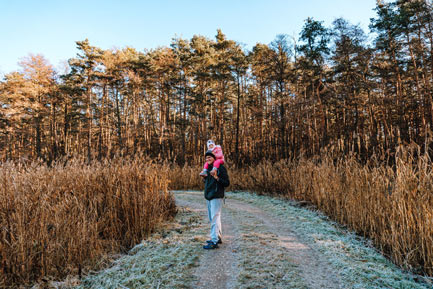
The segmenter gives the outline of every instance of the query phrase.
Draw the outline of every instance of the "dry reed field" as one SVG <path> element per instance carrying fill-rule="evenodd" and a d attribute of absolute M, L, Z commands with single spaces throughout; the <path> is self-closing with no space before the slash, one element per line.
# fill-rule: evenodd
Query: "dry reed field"
<path fill-rule="evenodd" d="M 372 239 L 376 247 L 397 264 L 414 272 L 433 276 L 433 179 L 432 162 L 426 155 L 415 159 L 409 148 L 399 148 L 396 157 L 396 167 L 391 167 L 379 162 L 368 165 L 361 165 L 355 157 L 337 160 L 328 153 L 316 159 L 283 160 L 275 163 L 264 161 L 257 165 L 239 169 L 228 166 L 231 183 L 230 190 L 238 190 L 253 191 L 260 194 L 276 195 L 311 203 L 326 215 L 362 235 Z M 194 169 L 186 167 L 175 169 L 171 175 L 173 189 L 200 188 L 201 184 L 194 178 L 190 178 L 191 173 L 197 175 L 200 167 Z M 185 183 L 189 178 L 191 181 L 190 185 Z M 182 179 L 180 183 L 175 182 Z"/>
<path fill-rule="evenodd" d="M 397 160 L 396 169 L 384 165 L 374 166 L 361 166 L 355 158 L 334 162 L 331 157 L 323 157 L 319 163 L 312 160 L 302 160 L 298 162 L 282 161 L 276 163 L 264 162 L 244 172 L 231 173 L 233 189 L 251 190 L 261 193 L 275 193 L 298 200 L 311 202 L 321 211 L 340 223 L 345 225 L 359 233 L 372 239 L 376 246 L 396 263 L 403 267 L 433 276 L 433 174 L 430 160 L 426 157 L 420 157 L 415 163 L 408 153 L 401 151 L 401 155 Z"/>
<path fill-rule="evenodd" d="M 66 162 L 59 162 L 51 167 L 41 164 L 4 163 L 0 165 L 0 287 L 29 284 L 51 278 L 60 279 L 70 274 L 79 275 L 102 266 L 101 261 L 108 252 L 120 252 L 138 243 L 156 229 L 161 222 L 172 217 L 176 212 L 174 198 L 168 190 L 203 189 L 203 182 L 198 175 L 202 165 L 179 166 L 169 163 L 157 164 L 142 157 L 135 158 L 107 160 L 87 165 L 83 160 L 73 159 Z M 378 161 L 362 166 L 355 156 L 341 159 L 326 153 L 319 158 L 311 159 L 284 160 L 277 162 L 263 161 L 257 165 L 240 168 L 227 165 L 230 174 L 231 190 L 244 190 L 309 202 L 333 219 L 364 236 L 369 237 L 379 249 L 396 263 L 415 272 L 433 276 L 433 179 L 432 162 L 427 156 L 413 157 L 419 153 L 401 147 L 396 154 L 396 165 L 392 167 Z"/>
<path fill-rule="evenodd" d="M 140 158 L 135 159 L 119 159 L 93 163 L 87 166 L 84 161 L 76 159 L 65 164 L 60 162 L 52 167 L 36 163 L 25 165 L 21 164 L 5 163 L 0 165 L 0 287 L 13 286 L 20 284 L 29 284 L 49 278 L 62 278 L 69 274 L 80 274 L 88 268 L 96 268 L 102 256 L 108 252 L 118 252 L 129 248 L 138 243 L 150 233 L 163 221 L 174 216 L 176 210 L 173 196 L 168 191 L 168 179 L 167 170 L 161 170 L 161 166 Z"/>

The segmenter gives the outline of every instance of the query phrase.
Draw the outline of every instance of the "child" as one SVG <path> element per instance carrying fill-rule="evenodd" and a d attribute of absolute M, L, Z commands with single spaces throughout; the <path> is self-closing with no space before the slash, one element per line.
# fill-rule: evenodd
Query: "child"
<path fill-rule="evenodd" d="M 212 171 L 210 173 L 215 176 L 217 170 L 220 166 L 220 165 L 224 164 L 224 156 L 220 145 L 215 145 L 214 141 L 212 140 L 208 140 L 207 142 L 207 146 L 208 150 L 212 151 L 216 158 L 215 162 L 214 160 Z M 208 164 L 209 163 L 205 162 L 203 171 L 200 174 L 200 176 L 205 177 L 207 176 L 209 171 L 208 168 Z"/>

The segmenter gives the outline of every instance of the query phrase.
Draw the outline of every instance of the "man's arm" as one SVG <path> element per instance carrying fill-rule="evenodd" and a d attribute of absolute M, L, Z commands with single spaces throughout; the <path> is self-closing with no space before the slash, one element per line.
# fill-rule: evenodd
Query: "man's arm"
<path fill-rule="evenodd" d="M 216 177 L 217 182 L 223 186 L 224 187 L 226 187 L 230 185 L 229 177 L 227 171 L 224 166 L 221 166 L 218 170 L 218 175 Z"/>

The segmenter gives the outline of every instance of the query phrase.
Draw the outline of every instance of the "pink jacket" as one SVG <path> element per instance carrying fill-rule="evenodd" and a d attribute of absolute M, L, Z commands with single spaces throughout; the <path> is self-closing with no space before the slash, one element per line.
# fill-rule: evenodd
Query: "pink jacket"
<path fill-rule="evenodd" d="M 224 156 L 220 145 L 216 145 L 212 151 L 212 152 L 215 156 L 217 160 L 219 159 L 224 160 Z"/>

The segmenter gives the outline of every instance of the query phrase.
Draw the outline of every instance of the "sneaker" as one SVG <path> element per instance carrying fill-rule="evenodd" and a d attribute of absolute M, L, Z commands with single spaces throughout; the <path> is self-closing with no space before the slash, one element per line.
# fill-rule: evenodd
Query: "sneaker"
<path fill-rule="evenodd" d="M 208 244 L 203 246 L 203 249 L 207 249 L 207 250 L 211 249 L 215 249 L 218 248 L 218 244 L 211 242 L 212 243 L 208 243 Z"/>
<path fill-rule="evenodd" d="M 219 238 L 217 242 L 217 244 L 222 244 L 222 240 Z M 212 242 L 214 241 L 210 240 L 205 241 L 209 244 L 210 243 L 214 243 Z"/>
<path fill-rule="evenodd" d="M 206 177 L 208 174 L 206 170 L 203 170 L 202 173 L 201 171 L 199 175 L 203 177 Z"/>

